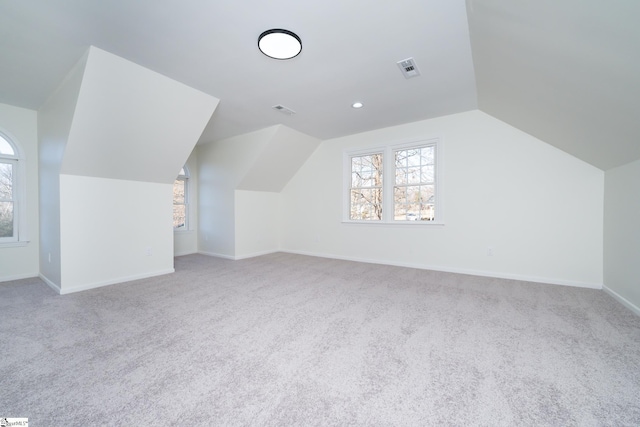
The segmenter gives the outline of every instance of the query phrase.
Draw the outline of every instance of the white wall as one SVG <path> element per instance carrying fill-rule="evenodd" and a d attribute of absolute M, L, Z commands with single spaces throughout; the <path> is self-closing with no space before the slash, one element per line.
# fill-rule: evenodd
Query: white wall
<path fill-rule="evenodd" d="M 84 69 L 88 55 L 84 55 L 72 69 L 61 84 L 38 111 L 39 189 L 40 259 L 40 274 L 47 282 L 55 287 L 59 288 L 61 283 L 60 236 L 60 196 L 59 175 L 76 105 L 77 97 L 81 86 Z"/>
<path fill-rule="evenodd" d="M 282 192 L 282 246 L 284 250 L 309 254 L 538 281 L 600 288 L 603 281 L 603 218 L 604 172 L 479 111 L 473 111 L 324 141 Z M 413 226 L 358 225 L 342 223 L 342 166 L 344 150 L 379 146 L 408 139 L 426 138 L 441 135 L 444 146 L 444 226 L 431 225 Z M 487 247 L 493 247 L 494 256 L 487 256 Z"/>
<path fill-rule="evenodd" d="M 100 177 L 133 181 L 172 183 L 195 146 L 218 103 L 218 99 L 105 51 L 92 47 L 89 51 L 61 169 L 63 174 Z"/>
<path fill-rule="evenodd" d="M 235 220 L 235 189 L 267 145 L 277 130 L 276 126 L 243 135 L 197 146 L 197 150 L 199 177 L 199 221 L 198 225 L 199 235 L 198 239 L 200 252 L 225 257 L 234 258 L 236 253 Z"/>
<path fill-rule="evenodd" d="M 319 140 L 282 125 L 276 125 L 257 131 L 204 145 L 198 147 L 198 158 L 200 185 L 199 198 L 199 250 L 203 253 L 237 259 L 280 250 L 279 229 L 280 191 L 320 144 Z"/>
<path fill-rule="evenodd" d="M 606 171 L 605 178 L 604 239 L 604 265 L 605 289 L 640 315 L 640 160 Z"/>
<path fill-rule="evenodd" d="M 260 150 L 256 150 L 259 156 L 253 160 L 250 169 L 246 171 L 241 181 L 236 188 L 240 190 L 280 192 L 288 182 L 305 162 L 322 141 L 282 125 L 274 126 L 276 132 L 271 136 L 266 145 L 262 141 L 259 146 Z"/>
<path fill-rule="evenodd" d="M 66 293 L 119 282 L 173 272 L 172 185 L 69 175 L 62 174 L 60 178 L 61 222 L 62 293 Z"/>
<path fill-rule="evenodd" d="M 218 99 L 92 46 L 42 109 L 40 152 L 43 160 L 41 186 L 43 242 L 41 253 L 41 274 L 50 285 L 64 293 L 173 271 L 172 183 L 186 161 L 218 103 Z"/>
<path fill-rule="evenodd" d="M 174 231 L 174 255 L 177 256 L 192 254 L 198 252 L 198 167 L 196 150 L 194 150 L 185 164 L 190 172 L 189 182 L 189 208 L 188 229 L 184 230 Z"/>
<path fill-rule="evenodd" d="M 280 247 L 280 194 L 275 192 L 257 191 L 235 190 L 235 258 L 240 259 L 278 251 Z"/>
<path fill-rule="evenodd" d="M 37 112 L 0 103 L 0 130 L 12 138 L 15 143 L 19 144 L 26 164 L 26 204 L 22 206 L 26 211 L 26 228 L 28 243 L 22 246 L 0 246 L 0 281 L 10 280 L 37 276 L 39 269 L 38 251 L 39 247 L 38 200 L 38 151 L 37 128 Z"/>

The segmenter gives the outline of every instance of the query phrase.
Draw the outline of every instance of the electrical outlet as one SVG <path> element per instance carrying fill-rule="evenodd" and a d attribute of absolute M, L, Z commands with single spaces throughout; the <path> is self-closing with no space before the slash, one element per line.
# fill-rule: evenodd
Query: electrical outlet
<path fill-rule="evenodd" d="M 487 247 L 487 256 L 491 257 L 494 256 L 494 248 L 492 246 L 488 246 L 490 247 Z"/>
<path fill-rule="evenodd" d="M 148 256 L 152 256 L 152 248 L 150 247 L 146 247 L 145 251 L 145 255 Z"/>

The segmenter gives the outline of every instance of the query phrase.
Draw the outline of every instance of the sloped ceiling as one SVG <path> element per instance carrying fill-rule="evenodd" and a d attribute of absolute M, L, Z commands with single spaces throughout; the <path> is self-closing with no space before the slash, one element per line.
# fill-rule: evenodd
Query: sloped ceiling
<path fill-rule="evenodd" d="M 150 182 L 173 183 L 177 174 L 186 161 L 218 103 L 218 99 L 92 46 L 89 51 L 60 172 L 66 174 Z"/>
<path fill-rule="evenodd" d="M 559 1 L 467 0 L 468 16 L 480 109 L 585 161 L 605 170 L 640 158 L 640 24 L 640 2 L 627 0 L 596 1 L 592 0 L 565 0 Z"/>
<path fill-rule="evenodd" d="M 258 157 L 254 160 L 239 184 L 236 188 L 241 190 L 260 191 L 280 192 L 322 141 L 279 124 L 275 132 L 268 141 L 267 145 L 261 150 Z"/>
<path fill-rule="evenodd" d="M 640 14 L 640 2 L 629 0 L 512 1 L 508 0 L 406 0 L 374 3 L 364 0 L 341 1 L 257 0 L 232 1 L 72 0 L 25 0 L 0 2 L 0 102 L 37 110 L 91 44 L 222 100 L 200 139 L 200 144 L 281 124 L 320 140 L 478 108 L 603 169 L 640 158 L 640 131 L 638 123 L 640 26 L 634 24 Z M 303 40 L 303 53 L 289 61 L 276 61 L 261 54 L 257 48 L 257 35 L 269 28 L 286 28 L 296 32 Z M 413 56 L 422 72 L 421 77 L 405 80 L 395 62 Z M 281 103 L 297 112 L 288 117 L 270 108 Z M 364 101 L 365 107 L 357 111 L 351 108 L 353 101 Z"/>

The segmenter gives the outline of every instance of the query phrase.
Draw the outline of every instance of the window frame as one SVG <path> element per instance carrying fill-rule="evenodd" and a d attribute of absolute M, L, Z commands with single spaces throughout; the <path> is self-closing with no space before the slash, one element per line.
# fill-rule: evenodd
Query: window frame
<path fill-rule="evenodd" d="M 385 217 L 384 210 L 385 205 L 384 200 L 386 192 L 384 181 L 387 169 L 385 163 L 385 148 L 381 147 L 376 149 L 352 152 L 347 156 L 346 161 L 345 178 L 347 206 L 346 218 L 350 221 L 356 221 L 365 223 L 380 222 Z M 356 188 L 364 190 L 373 190 L 379 187 L 376 186 L 365 187 L 367 186 L 353 187 L 353 181 L 352 158 L 359 157 L 373 156 L 377 155 L 382 155 L 382 185 L 380 189 L 382 193 L 382 219 L 360 220 L 351 220 L 351 191 Z"/>
<path fill-rule="evenodd" d="M 343 197 L 342 222 L 348 224 L 359 224 L 393 226 L 423 226 L 444 225 L 443 188 L 444 190 L 443 169 L 444 161 L 442 136 L 437 136 L 428 138 L 415 138 L 399 141 L 382 146 L 375 146 L 366 149 L 344 150 L 343 155 L 343 183 L 342 187 Z M 398 220 L 394 219 L 395 206 L 394 191 L 396 184 L 396 169 L 395 152 L 404 150 L 433 146 L 435 151 L 434 156 L 434 203 L 434 221 L 426 221 Z M 383 155 L 382 170 L 382 220 L 359 220 L 350 218 L 352 173 L 351 166 L 352 158 L 380 153 Z"/>
<path fill-rule="evenodd" d="M 12 193 L 13 213 L 13 236 L 5 237 L 0 237 L 0 247 L 17 246 L 21 246 L 26 245 L 29 241 L 27 233 L 26 208 L 26 181 L 25 158 L 21 147 L 16 138 L 4 129 L 0 129 L 0 137 L 7 141 L 13 151 L 13 155 L 0 153 L 0 162 L 12 165 Z"/>
<path fill-rule="evenodd" d="M 175 197 L 173 200 L 172 206 L 181 205 L 185 205 L 185 216 L 184 225 L 181 227 L 173 227 L 173 232 L 185 232 L 190 230 L 189 224 L 190 204 L 190 173 L 188 168 L 185 164 L 181 170 L 181 172 L 184 171 L 184 174 L 179 173 L 174 182 L 173 186 L 175 186 L 176 181 L 183 181 L 184 191 L 184 203 L 176 203 Z"/>

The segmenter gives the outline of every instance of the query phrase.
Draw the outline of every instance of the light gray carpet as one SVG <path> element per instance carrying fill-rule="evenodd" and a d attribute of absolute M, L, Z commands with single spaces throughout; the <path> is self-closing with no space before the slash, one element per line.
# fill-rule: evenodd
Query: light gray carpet
<path fill-rule="evenodd" d="M 240 261 L 231 261 L 196 255 L 176 258 L 176 274 L 60 296 L 37 279 L 0 283 L 0 417 L 29 417 L 30 426 L 266 425 L 273 426 L 349 425 L 560 426 L 640 426 L 640 319 L 601 291 L 477 277 L 308 257 L 281 253 Z"/>

